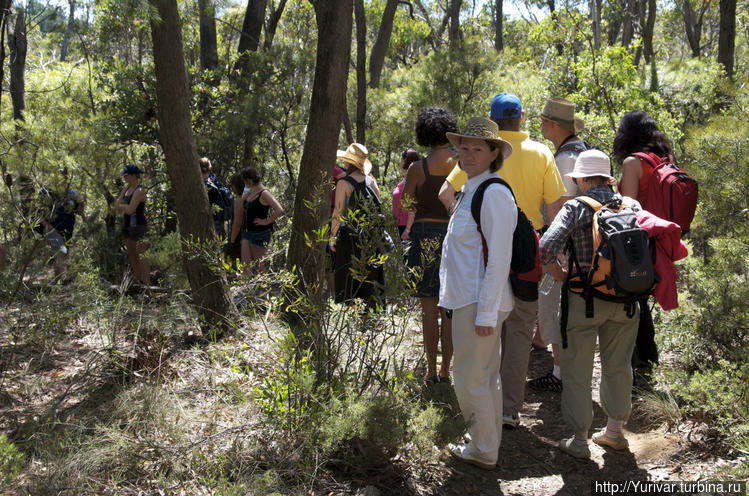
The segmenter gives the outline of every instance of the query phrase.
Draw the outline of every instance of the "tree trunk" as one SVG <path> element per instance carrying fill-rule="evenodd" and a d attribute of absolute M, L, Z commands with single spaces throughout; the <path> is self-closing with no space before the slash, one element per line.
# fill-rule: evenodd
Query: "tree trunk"
<path fill-rule="evenodd" d="M 356 43 L 357 45 L 356 54 L 357 104 L 356 105 L 356 141 L 365 145 L 366 137 L 366 118 L 367 96 L 366 73 L 366 14 L 364 6 L 364 0 L 354 0 L 354 14 L 356 26 Z"/>
<path fill-rule="evenodd" d="M 13 109 L 13 118 L 16 120 L 24 120 L 23 113 L 25 109 L 25 67 L 27 51 L 27 42 L 25 18 L 25 12 L 23 8 L 16 8 L 15 20 L 10 15 L 7 24 L 7 32 L 10 57 L 10 92 Z"/>
<path fill-rule="evenodd" d="M 642 36 L 643 38 L 643 49 L 645 61 L 649 62 L 654 55 L 653 40 L 657 9 L 656 4 L 656 0 L 648 0 L 647 3 L 648 8 L 647 17 L 645 22 Z"/>
<path fill-rule="evenodd" d="M 448 9 L 449 22 L 448 39 L 451 47 L 461 39 L 460 24 L 460 18 L 459 18 L 462 0 L 449 0 Z"/>
<path fill-rule="evenodd" d="M 60 60 L 62 61 L 66 61 L 68 48 L 71 36 L 74 30 L 75 26 L 75 21 L 74 17 L 75 9 L 75 0 L 69 0 L 69 14 L 67 26 L 66 30 L 64 34 L 61 47 Z"/>
<path fill-rule="evenodd" d="M 692 57 L 696 58 L 700 56 L 700 46 L 702 27 L 702 14 L 698 19 L 691 4 L 691 0 L 684 0 L 682 6 L 681 11 L 685 26 L 685 32 L 690 49 L 692 53 Z"/>
<path fill-rule="evenodd" d="M 241 70 L 245 69 L 248 59 L 248 53 L 256 51 L 259 45 L 262 28 L 265 14 L 266 0 L 248 0 L 247 6 L 243 23 L 242 31 L 238 45 L 237 51 L 239 55 L 236 66 Z"/>
<path fill-rule="evenodd" d="M 372 88 L 379 88 L 381 72 L 387 52 L 394 22 L 394 17 L 400 0 L 387 0 L 383 13 L 382 19 L 375 42 L 371 51 L 369 72 L 370 76 L 369 86 Z M 358 19 L 357 21 L 357 30 L 358 28 Z"/>
<path fill-rule="evenodd" d="M 720 0 L 720 20 L 719 39 L 718 56 L 717 61 L 724 66 L 725 72 L 729 79 L 733 80 L 734 53 L 735 47 L 736 21 L 736 0 Z"/>
<path fill-rule="evenodd" d="M 199 8 L 200 55 L 201 71 L 209 71 L 214 69 L 218 66 L 217 35 L 215 17 L 215 9 L 214 0 L 199 0 L 198 4 Z M 219 82 L 217 78 L 211 78 L 211 84 L 218 85 Z"/>
<path fill-rule="evenodd" d="M 278 7 L 272 11 L 265 29 L 265 35 L 263 47 L 266 51 L 271 48 L 272 44 L 277 28 L 279 22 L 288 0 L 281 0 Z"/>
<path fill-rule="evenodd" d="M 629 47 L 634 37 L 635 23 L 638 17 L 638 0 L 627 0 L 622 36 L 622 46 Z"/>
<path fill-rule="evenodd" d="M 294 208 L 291 238 L 287 256 L 288 269 L 296 268 L 302 287 L 311 292 L 313 286 L 323 280 L 324 251 L 307 247 L 305 239 L 316 241 L 314 231 L 318 229 L 329 215 L 329 189 L 316 198 L 314 185 L 327 185 L 332 166 L 335 162 L 343 109 L 346 105 L 346 93 L 351 43 L 353 2 L 349 0 L 327 0 L 314 3 L 318 33 L 316 64 L 305 143 L 301 160 Z"/>
<path fill-rule="evenodd" d="M 601 43 L 601 0 L 589 0 L 589 8 L 590 12 L 592 29 L 593 37 L 593 46 L 595 50 L 600 49 Z"/>
<path fill-rule="evenodd" d="M 189 105 L 190 90 L 183 49 L 181 27 L 176 0 L 150 0 L 150 4 L 157 9 L 159 16 L 151 19 L 151 30 L 156 80 L 160 142 L 164 152 L 174 198 L 180 233 L 183 243 L 183 262 L 192 291 L 192 302 L 208 326 L 224 324 L 229 313 L 234 313 L 233 304 L 225 290 L 226 278 L 211 271 L 209 261 L 195 255 L 195 248 L 187 244 L 195 241 L 209 242 L 213 248 L 217 248 L 210 206 L 199 168 L 198 157 L 193 135 Z M 212 254 L 219 250 L 208 250 Z"/>
<path fill-rule="evenodd" d="M 503 0 L 496 0 L 495 5 L 495 50 L 499 52 L 503 51 L 504 46 L 503 37 Z"/>

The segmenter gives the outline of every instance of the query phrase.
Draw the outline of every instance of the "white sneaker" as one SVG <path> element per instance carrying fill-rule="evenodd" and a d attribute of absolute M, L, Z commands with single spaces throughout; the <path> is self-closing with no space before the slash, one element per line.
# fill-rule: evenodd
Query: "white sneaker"
<path fill-rule="evenodd" d="M 492 461 L 479 456 L 471 452 L 468 444 L 462 443 L 464 444 L 450 445 L 450 452 L 452 456 L 462 461 L 486 470 L 492 470 L 496 468 L 496 460 Z"/>

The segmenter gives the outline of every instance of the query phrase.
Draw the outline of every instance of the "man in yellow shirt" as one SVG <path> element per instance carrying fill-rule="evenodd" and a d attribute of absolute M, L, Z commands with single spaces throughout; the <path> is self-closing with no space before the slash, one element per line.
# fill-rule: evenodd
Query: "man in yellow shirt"
<path fill-rule="evenodd" d="M 525 117 L 520 99 L 512 93 L 500 93 L 493 98 L 489 118 L 498 124 L 500 137 L 511 143 L 514 152 L 504 162 L 500 175 L 511 186 L 519 206 L 539 232 L 544 226 L 543 206 L 546 205 L 546 218 L 553 219 L 561 206 L 560 198 L 566 190 L 550 149 L 544 144 L 531 140 L 526 132 L 519 131 Z M 514 310 L 502 325 L 502 354 L 501 375 L 503 394 L 503 416 L 504 426 L 517 427 L 523 403 L 530 348 L 538 311 L 538 300 L 530 302 L 514 298 Z M 440 199 L 447 207 L 451 204 L 457 191 L 461 189 L 468 176 L 457 165 L 446 180 L 440 192 Z"/>

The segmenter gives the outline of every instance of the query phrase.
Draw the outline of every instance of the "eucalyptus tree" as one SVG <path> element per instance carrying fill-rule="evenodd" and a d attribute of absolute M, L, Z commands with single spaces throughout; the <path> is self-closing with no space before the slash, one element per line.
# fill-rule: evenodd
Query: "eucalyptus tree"
<path fill-rule="evenodd" d="M 317 28 L 317 50 L 315 71 L 306 136 L 299 171 L 298 185 L 295 198 L 291 238 L 287 256 L 288 269 L 294 269 L 300 277 L 301 289 L 310 290 L 322 280 L 323 264 L 316 250 L 311 250 L 307 240 L 315 240 L 315 232 L 326 219 L 329 212 L 329 204 L 317 197 L 315 189 L 311 185 L 327 184 L 331 169 L 335 161 L 342 118 L 345 106 L 351 43 L 353 4 L 352 0 L 318 0 L 313 3 Z"/>
<path fill-rule="evenodd" d="M 736 14 L 737 0 L 720 0 L 720 19 L 719 42 L 717 61 L 724 66 L 726 75 L 733 80 L 734 55 L 736 31 Z"/>
<path fill-rule="evenodd" d="M 210 262 L 202 253 L 207 245 L 208 257 L 216 246 L 211 211 L 205 187 L 200 173 L 190 114 L 190 89 L 185 61 L 180 20 L 176 0 L 149 0 L 150 5 L 155 8 L 159 18 L 151 16 L 150 21 L 156 81 L 160 143 L 164 151 L 167 167 L 171 182 L 180 233 L 183 243 L 183 263 L 192 291 L 193 304 L 208 325 L 224 325 L 233 305 L 225 289 L 226 281 L 222 273 L 211 270 Z"/>

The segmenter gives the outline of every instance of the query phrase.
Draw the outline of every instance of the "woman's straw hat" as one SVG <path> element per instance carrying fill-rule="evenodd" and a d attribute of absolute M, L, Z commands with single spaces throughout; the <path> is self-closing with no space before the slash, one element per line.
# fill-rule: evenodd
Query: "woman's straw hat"
<path fill-rule="evenodd" d="M 574 115 L 575 111 L 575 104 L 568 100 L 561 98 L 549 98 L 546 103 L 540 117 L 554 122 L 573 133 L 576 134 L 584 129 L 584 124 L 582 120 Z"/>
<path fill-rule="evenodd" d="M 459 147 L 462 138 L 469 138 L 482 139 L 495 145 L 502 150 L 502 155 L 504 159 L 508 158 L 511 154 L 513 149 L 511 144 L 505 140 L 499 137 L 499 130 L 496 123 L 484 117 L 472 117 L 466 123 L 463 129 L 462 133 L 454 133 L 450 132 L 446 133 L 447 138 L 454 146 Z"/>
<path fill-rule="evenodd" d="M 337 150 L 337 158 L 358 168 L 366 175 L 369 175 L 372 165 L 368 158 L 368 150 L 364 145 L 357 143 L 352 143 L 345 151 L 341 150 Z"/>
<path fill-rule="evenodd" d="M 569 178 L 583 178 L 596 176 L 608 178 L 608 184 L 613 184 L 617 181 L 610 174 L 611 170 L 610 159 L 605 153 L 599 150 L 587 150 L 579 154 L 575 164 L 574 170 L 565 176 Z"/>

